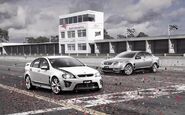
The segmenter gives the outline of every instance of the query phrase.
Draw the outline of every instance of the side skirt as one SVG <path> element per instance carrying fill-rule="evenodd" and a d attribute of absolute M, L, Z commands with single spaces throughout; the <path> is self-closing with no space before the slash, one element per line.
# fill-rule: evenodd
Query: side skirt
<path fill-rule="evenodd" d="M 48 84 L 41 83 L 32 81 L 32 85 L 38 87 L 44 88 L 47 89 L 51 89 L 50 85 Z"/>

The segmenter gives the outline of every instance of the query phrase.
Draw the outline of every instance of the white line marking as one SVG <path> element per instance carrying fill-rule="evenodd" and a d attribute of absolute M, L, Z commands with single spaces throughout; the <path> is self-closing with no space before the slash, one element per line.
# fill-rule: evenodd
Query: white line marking
<path fill-rule="evenodd" d="M 157 97 L 169 95 L 174 94 L 185 92 L 185 84 L 180 84 L 182 85 L 173 85 L 165 87 L 154 88 L 144 89 L 140 89 L 133 91 L 129 91 L 114 93 L 99 95 L 95 96 L 83 97 L 71 99 L 66 100 L 66 103 L 68 103 L 80 105 L 84 107 L 89 107 L 101 105 L 106 104 L 116 103 L 128 101 L 140 99 L 142 99 L 146 97 L 151 98 L 157 98 Z"/>
<path fill-rule="evenodd" d="M 27 96 L 33 97 L 38 99 L 43 100 L 50 103 L 56 104 L 62 106 L 66 108 L 71 108 L 82 112 L 91 114 L 96 115 L 105 115 L 105 113 L 101 112 L 91 109 L 76 105 L 75 105 L 71 103 L 66 103 L 66 101 L 62 100 L 58 101 L 60 100 L 57 100 L 47 97 L 42 96 L 35 93 L 30 92 L 16 88 L 9 86 L 1 84 L 0 85 L 1 88 L 16 92 L 22 94 L 23 94 Z"/>
<path fill-rule="evenodd" d="M 47 112 L 58 111 L 70 109 L 72 108 L 58 107 L 56 108 L 42 109 L 40 110 L 30 111 L 19 113 L 7 114 L 10 115 L 24 115 L 37 114 L 46 113 Z"/>

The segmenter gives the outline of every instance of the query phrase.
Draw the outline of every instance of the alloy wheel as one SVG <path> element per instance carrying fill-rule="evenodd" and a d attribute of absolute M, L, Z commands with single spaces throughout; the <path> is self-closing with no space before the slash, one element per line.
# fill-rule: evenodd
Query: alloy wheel
<path fill-rule="evenodd" d="M 29 76 L 27 76 L 25 80 L 25 83 L 26 87 L 28 90 L 32 88 L 32 86 L 31 81 Z"/>
<path fill-rule="evenodd" d="M 59 80 L 55 77 L 54 77 L 51 82 L 51 88 L 53 92 L 53 93 L 58 94 L 61 92 L 61 88 Z"/>
<path fill-rule="evenodd" d="M 132 65 L 128 64 L 125 66 L 125 70 L 124 70 L 126 75 L 131 75 L 133 71 Z"/>

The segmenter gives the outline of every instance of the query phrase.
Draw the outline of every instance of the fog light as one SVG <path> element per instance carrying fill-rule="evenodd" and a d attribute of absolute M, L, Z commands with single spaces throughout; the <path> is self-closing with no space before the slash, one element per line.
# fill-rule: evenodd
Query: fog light
<path fill-rule="evenodd" d="M 70 87 L 72 83 L 73 82 L 67 81 L 64 80 L 65 87 Z"/>

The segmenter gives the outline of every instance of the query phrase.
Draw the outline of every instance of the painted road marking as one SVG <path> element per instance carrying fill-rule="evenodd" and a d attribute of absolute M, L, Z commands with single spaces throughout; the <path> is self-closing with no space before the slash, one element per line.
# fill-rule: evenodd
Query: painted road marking
<path fill-rule="evenodd" d="M 72 109 L 70 108 L 62 107 L 58 107 L 56 108 L 42 109 L 40 110 L 30 111 L 18 113 L 8 114 L 9 115 L 24 115 L 37 114 L 46 113 L 47 112 L 58 111 Z"/>
<path fill-rule="evenodd" d="M 185 92 L 185 84 L 181 84 L 179 85 L 174 85 L 163 87 L 153 88 L 145 89 L 141 89 L 133 91 L 129 91 L 114 93 L 100 95 L 84 97 L 77 98 L 71 99 L 66 100 L 66 103 L 69 103 L 83 106 L 84 107 L 89 107 L 101 105 L 115 103 L 125 102 L 128 101 L 141 99 L 146 98 L 157 98 L 161 96 L 164 96 L 174 94 Z"/>
<path fill-rule="evenodd" d="M 30 92 L 16 88 L 9 86 L 1 84 L 0 83 L 0 87 L 7 90 L 13 91 L 18 93 L 23 94 L 27 96 L 33 97 L 38 99 L 43 100 L 50 103 L 56 104 L 62 106 L 66 108 L 71 108 L 82 112 L 91 114 L 96 115 L 105 115 L 106 113 L 101 112 L 91 109 L 76 105 L 75 105 L 71 103 L 66 103 L 66 101 L 62 100 L 64 101 L 60 100 L 61 101 L 53 99 L 48 97 L 46 97 Z"/>

